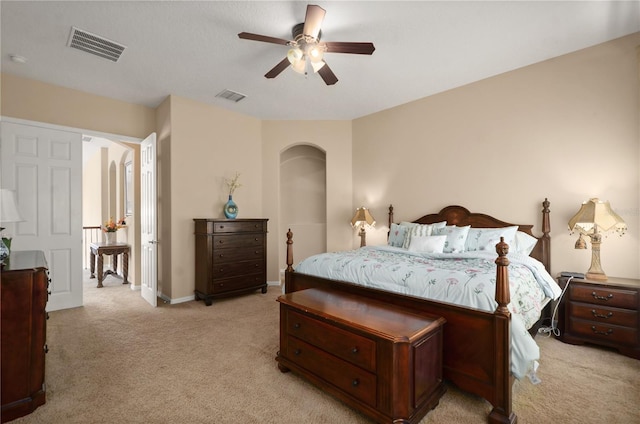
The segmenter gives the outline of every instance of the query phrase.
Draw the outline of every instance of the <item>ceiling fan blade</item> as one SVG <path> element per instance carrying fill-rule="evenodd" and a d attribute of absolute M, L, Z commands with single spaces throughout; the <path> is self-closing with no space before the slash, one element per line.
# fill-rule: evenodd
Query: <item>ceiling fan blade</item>
<path fill-rule="evenodd" d="M 322 78 L 327 85 L 333 85 L 338 82 L 338 79 L 325 61 L 324 67 L 323 65 L 317 72 Z"/>
<path fill-rule="evenodd" d="M 326 52 L 335 53 L 363 54 L 367 55 L 371 55 L 375 51 L 375 47 L 373 43 L 367 42 L 326 42 L 320 44 L 326 46 Z"/>
<path fill-rule="evenodd" d="M 268 72 L 265 75 L 266 78 L 274 78 L 277 76 L 288 67 L 290 66 L 290 62 L 289 61 L 286 57 Z"/>
<path fill-rule="evenodd" d="M 244 32 L 238 34 L 238 38 L 270 43 L 286 45 L 290 44 L 289 40 L 273 37 L 256 34 Z"/>
<path fill-rule="evenodd" d="M 307 7 L 305 20 L 304 25 L 303 34 L 310 36 L 314 38 L 317 38 L 321 29 L 321 25 L 325 16 L 326 12 L 324 9 L 319 6 L 315 5 L 308 5 Z"/>

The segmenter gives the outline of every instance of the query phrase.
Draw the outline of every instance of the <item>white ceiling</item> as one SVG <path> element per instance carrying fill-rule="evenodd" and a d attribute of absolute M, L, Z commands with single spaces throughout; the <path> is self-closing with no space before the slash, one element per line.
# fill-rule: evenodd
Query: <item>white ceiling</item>
<path fill-rule="evenodd" d="M 373 55 L 327 54 L 325 59 L 339 79 L 335 86 L 326 86 L 319 75 L 302 76 L 289 68 L 273 80 L 265 79 L 263 75 L 286 56 L 287 46 L 239 39 L 236 34 L 243 31 L 289 39 L 292 26 L 304 20 L 307 2 L 291 1 L 110 1 L 1 1 L 1 68 L 3 72 L 155 108 L 170 93 L 263 119 L 317 120 L 322 119 L 353 119 L 547 59 L 640 31 L 640 1 L 408 1 L 313 1 L 328 11 L 322 26 L 323 41 L 371 41 L 377 47 Z M 72 25 L 128 46 L 117 63 L 66 47 Z M 225 88 L 247 95 L 245 99 L 237 103 L 214 96 Z M 23 55 L 28 61 L 23 64 L 11 62 L 10 54 Z"/>

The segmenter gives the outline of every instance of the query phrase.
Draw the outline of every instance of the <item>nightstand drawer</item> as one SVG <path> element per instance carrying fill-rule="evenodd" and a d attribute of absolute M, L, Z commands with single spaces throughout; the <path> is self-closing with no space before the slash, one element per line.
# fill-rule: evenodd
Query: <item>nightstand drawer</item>
<path fill-rule="evenodd" d="M 376 343 L 372 340 L 332 326 L 323 323 L 298 313 L 288 310 L 287 313 L 288 333 L 297 337 L 313 345 L 318 346 L 330 353 L 339 357 L 351 363 L 372 371 L 376 371 L 376 360 L 375 356 L 376 348 Z"/>
<path fill-rule="evenodd" d="M 579 334 L 590 337 L 590 339 L 604 341 L 612 343 L 630 345 L 636 344 L 638 339 L 637 334 L 637 329 L 613 325 L 607 325 L 605 324 L 571 318 L 569 322 L 570 331 L 575 334 Z"/>
<path fill-rule="evenodd" d="M 338 358 L 301 340 L 290 336 L 288 340 L 286 356 L 290 358 L 295 358 L 296 362 L 307 370 L 314 374 L 331 383 L 335 386 L 371 406 L 376 406 L 376 377 L 375 375 Z"/>
<path fill-rule="evenodd" d="M 574 318 L 596 322 L 605 325 L 618 325 L 637 329 L 638 323 L 638 312 L 634 310 L 604 307 L 597 305 L 571 302 L 568 306 L 570 315 Z"/>
<path fill-rule="evenodd" d="M 637 291 L 597 286 L 592 284 L 589 285 L 571 282 L 569 289 L 569 296 L 570 300 L 587 303 L 604 305 L 614 307 L 629 309 L 637 309 L 638 305 L 638 295 Z"/>

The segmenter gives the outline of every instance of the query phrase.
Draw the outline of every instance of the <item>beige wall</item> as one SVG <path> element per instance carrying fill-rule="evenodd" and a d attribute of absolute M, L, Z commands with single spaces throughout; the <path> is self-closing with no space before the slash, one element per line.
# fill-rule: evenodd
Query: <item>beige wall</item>
<path fill-rule="evenodd" d="M 326 171 L 327 175 L 326 188 L 327 194 L 326 211 L 327 229 L 326 234 L 328 251 L 347 249 L 351 243 L 351 231 L 349 223 L 353 213 L 351 202 L 352 192 L 352 153 L 351 142 L 352 136 L 351 121 L 262 121 L 263 168 L 262 183 L 263 200 L 263 215 L 269 219 L 268 252 L 268 281 L 275 281 L 279 279 L 278 271 L 285 268 L 286 240 L 287 228 L 279 224 L 280 197 L 279 188 L 280 174 L 280 153 L 292 146 L 304 144 L 314 146 L 326 152 Z M 294 248 L 294 258 L 296 262 L 304 258 L 296 257 Z"/>
<path fill-rule="evenodd" d="M 143 139 L 155 130 L 155 113 L 154 109 L 66 88 L 28 79 L 18 77 L 8 74 L 2 74 L 1 82 L 2 90 L 2 115 L 10 117 L 108 133 L 129 136 Z"/>
<path fill-rule="evenodd" d="M 171 202 L 171 232 L 170 236 L 171 260 L 171 299 L 181 299 L 193 295 L 195 277 L 194 268 L 194 227 L 193 218 L 224 218 L 223 206 L 228 199 L 228 189 L 224 181 L 239 172 L 242 186 L 235 191 L 233 197 L 239 208 L 238 218 L 270 218 L 262 213 L 262 166 L 261 126 L 259 120 L 216 107 L 171 95 L 171 141 L 170 156 L 171 178 L 170 182 Z M 161 239 L 160 244 L 166 249 L 166 240 Z"/>
<path fill-rule="evenodd" d="M 534 231 L 540 231 L 540 204 L 546 196 L 551 201 L 552 273 L 564 270 L 586 271 L 590 263 L 591 251 L 573 249 L 576 237 L 568 234 L 567 223 L 583 201 L 591 197 L 606 199 L 628 224 L 629 231 L 623 238 L 611 235 L 602 241 L 602 265 L 607 275 L 640 278 L 639 218 L 640 214 L 638 63 L 636 48 L 640 43 L 640 32 L 630 36 L 530 66 L 368 116 L 354 121 L 353 157 L 354 205 L 363 204 L 371 208 L 380 225 L 368 234 L 369 244 L 384 243 L 386 236 L 386 214 L 389 203 L 394 204 L 396 220 L 411 220 L 450 204 L 460 204 L 474 211 L 487 213 L 511 222 L 535 224 Z"/>

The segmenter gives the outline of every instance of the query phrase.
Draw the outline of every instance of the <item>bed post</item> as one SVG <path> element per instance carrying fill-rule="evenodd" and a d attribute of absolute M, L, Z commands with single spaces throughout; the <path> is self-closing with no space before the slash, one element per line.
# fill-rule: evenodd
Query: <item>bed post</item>
<path fill-rule="evenodd" d="M 394 221 L 393 207 L 394 206 L 390 204 L 389 206 L 388 219 L 388 223 L 389 231 L 391 230 L 391 226 Z"/>
<path fill-rule="evenodd" d="M 542 261 L 549 273 L 551 272 L 550 256 L 550 220 L 549 216 L 550 212 L 549 207 L 550 203 L 546 197 L 542 203 L 543 207 L 542 214 L 542 230 L 543 234 L 541 238 L 542 242 Z"/>
<path fill-rule="evenodd" d="M 286 272 L 293 272 L 294 270 L 292 266 L 293 262 L 293 255 L 292 246 L 293 242 L 292 239 L 293 235 L 291 231 L 291 229 L 289 229 L 286 235 L 287 236 L 287 240 L 286 242 L 287 246 L 286 251 L 286 266 L 287 264 Z"/>
<path fill-rule="evenodd" d="M 510 338 L 510 313 L 507 307 L 510 301 L 510 295 L 508 269 L 509 261 L 507 257 L 509 247 L 502 236 L 499 243 L 495 246 L 498 257 L 495 261 L 497 266 L 496 277 L 496 287 L 495 298 L 498 306 L 494 314 L 495 320 L 496 354 L 494 371 L 495 377 L 493 408 L 488 418 L 489 424 L 516 424 L 517 418 L 512 409 L 512 380 L 510 366 L 511 357 L 510 352 L 511 347 Z"/>

